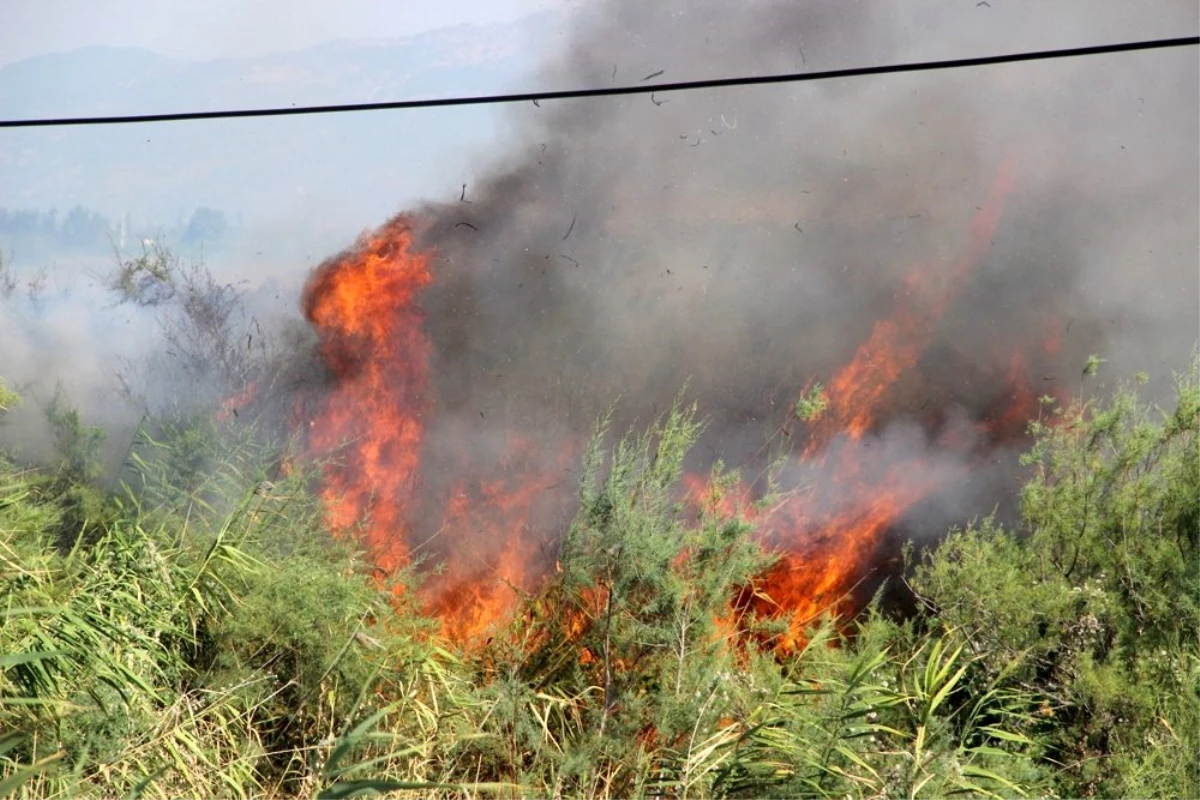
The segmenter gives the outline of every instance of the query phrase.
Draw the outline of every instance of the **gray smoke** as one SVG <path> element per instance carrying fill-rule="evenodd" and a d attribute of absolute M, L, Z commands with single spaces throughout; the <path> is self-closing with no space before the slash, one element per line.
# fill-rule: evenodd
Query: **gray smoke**
<path fill-rule="evenodd" d="M 426 207 L 424 244 L 436 250 L 435 283 L 422 300 L 436 353 L 434 413 L 428 440 L 434 464 L 443 440 L 461 448 L 463 429 L 520 431 L 554 454 L 585 435 L 597 414 L 619 397 L 619 421 L 644 420 L 668 406 L 684 384 L 711 422 L 697 458 L 749 466 L 787 418 L 801 386 L 830 379 L 868 337 L 875 323 L 906 307 L 925 313 L 905 278 L 914 273 L 935 282 L 967 248 L 969 224 L 1006 158 L 1013 166 L 1013 185 L 990 247 L 965 275 L 918 362 L 888 393 L 878 427 L 915 424 L 927 432 L 922 448 L 938 451 L 938 432 L 950 419 L 995 420 L 1012 404 L 1014 359 L 1033 394 L 1078 392 L 1081 367 L 1091 352 L 1108 359 L 1104 374 L 1120 378 L 1142 369 L 1161 379 L 1185 363 L 1198 335 L 1196 53 L 1191 49 L 955 71 L 752 88 L 532 104 L 512 114 L 513 148 L 457 202 Z M 1197 11 L 1192 3 L 1157 3 L 1154 31 L 1133 10 L 1089 5 L 1085 13 L 991 3 L 762 2 L 607 2 L 582 17 L 543 77 L 552 87 L 599 85 L 830 68 L 938 57 L 1056 46 L 1195 31 Z M 981 511 L 979 480 L 929 504 L 935 520 Z M 1019 445 L 1020 422 L 1006 427 L 984 449 Z"/>
<path fill-rule="evenodd" d="M 596 417 L 618 400 L 614 430 L 643 423 L 668 407 L 683 386 L 710 422 L 689 466 L 701 472 L 719 458 L 755 480 L 775 454 L 802 446 L 806 431 L 790 415 L 801 387 L 834 377 L 882 320 L 908 313 L 932 327 L 914 369 L 906 369 L 882 400 L 874 430 L 858 443 L 835 438 L 824 461 L 791 460 L 781 476 L 818 517 L 845 511 L 906 470 L 920 472 L 939 487 L 907 511 L 860 590 L 870 592 L 895 564 L 895 545 L 911 537 L 927 542 L 950 525 L 995 509 L 1011 514 L 1024 438 L 1023 398 L 1075 395 L 1089 353 L 1107 358 L 1106 376 L 1152 373 L 1154 394 L 1168 398 L 1170 370 L 1184 365 L 1200 334 L 1197 202 L 1197 60 L 1187 50 L 858 80 L 534 104 L 512 112 L 512 145 L 455 201 L 419 209 L 424 245 L 436 253 L 434 285 L 420 299 L 434 351 L 432 413 L 426 417 L 420 508 L 412 514 L 410 544 L 429 558 L 462 562 L 467 551 L 498 554 L 503 545 L 466 530 L 445 534 L 447 498 L 460 491 L 486 505 L 481 487 L 523 473 L 546 487 L 526 536 L 548 554 L 547 532 L 560 531 L 574 475 L 563 473 L 563 453 L 578 453 Z M 638 3 L 604 2 L 582 17 L 542 79 L 555 88 L 843 67 L 1018 49 L 1089 43 L 1196 30 L 1196 8 L 1182 2 L 1161 5 L 1153 31 L 1136 12 L 1114 8 L 1060 9 L 873 2 Z M 994 237 L 964 273 L 950 268 L 969 251 L 971 219 L 985 205 L 1002 164 L 1010 164 L 1012 181 Z M 858 475 L 846 482 L 832 468 L 839 460 L 859 463 Z M 950 275 L 944 310 L 928 299 Z M 958 42 L 962 50 L 948 52 L 933 42 Z"/>
<path fill-rule="evenodd" d="M 38 278 L 23 271 L 19 282 L 14 269 L 13 290 L 0 296 L 0 378 L 22 395 L 22 404 L 6 415 L 0 435 L 6 448 L 12 448 L 20 458 L 39 462 L 48 456 L 50 434 L 41 410 L 61 388 L 68 402 L 82 409 L 85 422 L 110 429 L 111 454 L 122 445 L 117 443 L 136 421 L 136 412 L 115 402 L 115 374 L 122 366 L 113 353 L 144 354 L 146 344 L 154 335 L 153 321 L 144 315 L 100 311 L 112 305 L 112 296 L 94 285 L 46 281 L 30 288 L 27 283 Z"/>
<path fill-rule="evenodd" d="M 114 479 L 146 415 L 160 419 L 213 418 L 225 402 L 242 393 L 251 382 L 274 386 L 276 390 L 253 393 L 255 415 L 268 412 L 272 435 L 285 435 L 283 421 L 299 379 L 288 368 L 310 368 L 311 337 L 294 309 L 300 281 L 277 276 L 251 284 L 235 266 L 218 261 L 211 269 L 202 259 L 178 256 L 156 244 L 136 245 L 106 258 L 70 256 L 77 269 L 51 273 L 25 264 L 5 265 L 0 277 L 0 379 L 22 396 L 22 403 L 5 415 L 0 431 L 0 443 L 23 462 L 46 462 L 52 458 L 54 435 L 44 413 L 46 406 L 58 395 L 68 407 L 78 408 L 82 422 L 103 428 L 106 436 L 101 455 L 106 478 Z M 173 289 L 159 281 L 142 281 L 137 297 L 125 295 L 114 281 L 121 263 L 140 258 L 171 267 Z"/>

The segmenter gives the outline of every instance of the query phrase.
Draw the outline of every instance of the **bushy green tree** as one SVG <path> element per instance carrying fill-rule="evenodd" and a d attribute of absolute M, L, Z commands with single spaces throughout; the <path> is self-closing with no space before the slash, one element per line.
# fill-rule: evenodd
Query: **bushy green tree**
<path fill-rule="evenodd" d="M 979 666 L 955 631 L 920 632 L 872 613 L 852 628 L 853 637 L 838 633 L 831 620 L 816 629 L 804 649 L 787 662 L 785 680 L 756 706 L 735 753 L 717 786 L 726 795 L 742 797 L 869 797 L 1026 796 L 1046 785 L 1045 770 L 1037 764 L 1039 744 L 1027 734 L 1033 721 L 1029 693 L 1001 686 L 994 678 L 980 684 L 971 678 Z"/>
<path fill-rule="evenodd" d="M 173 451 L 165 446 L 145 453 L 143 490 L 110 497 L 89 481 L 96 476 L 87 459 L 88 430 L 74 409 L 56 408 L 65 466 L 45 473 L 0 460 L 0 786 L 5 794 L 20 784 L 33 796 L 109 796 L 134 792 L 170 796 L 235 796 L 312 793 L 322 780 L 323 760 L 355 714 L 374 712 L 391 688 L 426 651 L 413 645 L 411 616 L 395 613 L 388 588 L 379 585 L 352 545 L 331 540 L 322 527 L 320 508 L 302 471 L 267 482 L 262 452 L 246 443 L 228 452 L 207 485 L 234 494 L 221 514 L 198 503 L 144 504 L 142 498 L 164 496 L 169 490 L 154 483 L 172 480 Z M 87 536 L 64 541 L 61 534 L 80 513 L 80 491 L 98 499 L 106 513 L 92 519 Z"/>
<path fill-rule="evenodd" d="M 1039 713 L 1052 750 L 1048 758 L 1059 764 L 1057 791 L 1064 796 L 1194 796 L 1200 793 L 1197 724 L 1200 719 L 1200 603 L 1196 594 L 1200 581 L 1200 390 L 1195 366 L 1179 380 L 1175 407 L 1167 412 L 1139 402 L 1132 387 L 1121 390 L 1111 402 L 1077 403 L 1056 419 L 1034 423 L 1035 444 L 1025 460 L 1034 473 L 1022 496 L 1022 525 L 1008 530 L 988 521 L 954 533 L 924 559 L 912 582 L 938 622 L 961 630 L 989 676 L 1007 675 L 1008 685 L 1030 687 L 1042 696 Z"/>
<path fill-rule="evenodd" d="M 737 588 L 747 584 L 771 562 L 750 538 L 752 527 L 741 519 L 691 510 L 681 502 L 679 483 L 686 454 L 701 429 L 694 410 L 677 407 L 646 433 L 620 441 L 606 465 L 599 449 L 606 430 L 602 428 L 585 458 L 580 510 L 562 546 L 563 590 L 582 616 L 583 633 L 576 643 L 592 652 L 604 698 L 596 724 L 603 733 L 620 705 L 627 720 L 639 720 L 639 697 L 659 705 L 695 691 L 699 675 L 712 676 L 719 659 L 730 650 L 726 635 L 715 623 L 733 614 L 730 602 Z M 673 739 L 693 724 L 686 714 L 677 719 L 666 708 L 656 727 L 659 734 Z M 711 477 L 715 491 L 733 491 L 737 476 L 724 475 L 719 466 Z"/>

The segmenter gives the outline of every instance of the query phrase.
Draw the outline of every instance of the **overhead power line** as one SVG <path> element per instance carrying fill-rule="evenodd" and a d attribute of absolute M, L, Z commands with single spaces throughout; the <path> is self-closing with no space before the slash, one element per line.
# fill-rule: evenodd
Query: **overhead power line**
<path fill-rule="evenodd" d="M 944 70 L 1193 46 L 1200 44 L 1200 36 L 1183 37 L 947 60 L 914 62 L 809 72 L 736 77 L 667 83 L 630 85 L 599 88 L 347 104 L 131 115 L 0 120 L 0 128 L 100 125 L 283 116 L 518 103 L 676 92 L 707 89 L 804 82 L 888 74 Z"/>

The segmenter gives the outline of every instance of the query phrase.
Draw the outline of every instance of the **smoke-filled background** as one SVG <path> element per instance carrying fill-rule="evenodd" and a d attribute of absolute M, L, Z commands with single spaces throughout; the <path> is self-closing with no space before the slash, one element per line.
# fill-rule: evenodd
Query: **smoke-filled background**
<path fill-rule="evenodd" d="M 1196 87 L 1196 54 L 1184 51 L 810 84 L 556 103 L 519 113 L 513 150 L 487 178 L 467 186 L 465 201 L 428 208 L 434 222 L 423 243 L 437 250 L 434 285 L 423 301 L 436 347 L 440 411 L 490 412 L 519 425 L 588 423 L 598 399 L 623 395 L 629 407 L 664 407 L 685 380 L 738 431 L 767 414 L 765 404 L 846 362 L 877 321 L 905 301 L 905 276 L 959 257 L 972 215 L 985 200 L 1001 162 L 1011 161 L 1013 184 L 990 252 L 975 265 L 921 363 L 919 392 L 983 413 L 1000 388 L 987 369 L 1005 370 L 1012 352 L 1058 336 L 1064 357 L 1034 370 L 1062 381 L 1074 378 L 1083 355 L 1103 352 L 1116 372 L 1182 363 L 1196 338 L 1196 108 L 1177 101 Z M 608 3 L 581 21 L 555 66 L 565 85 L 599 86 L 636 80 L 663 69 L 660 81 L 709 75 L 828 68 L 930 57 L 904 33 L 918 28 L 937 39 L 940 4 L 760 3 L 749 5 Z M 1190 16 L 1180 4 L 1181 29 Z"/>
<path fill-rule="evenodd" d="M 988 512 L 1009 486 L 1026 419 L 1037 412 L 1037 397 L 1075 394 L 1089 353 L 1106 358 L 1105 376 L 1149 372 L 1160 395 L 1198 338 L 1197 56 L 1188 49 L 909 75 L 523 105 L 505 112 L 494 147 L 468 153 L 447 200 L 406 209 L 416 241 L 387 251 L 421 253 L 428 274 L 407 284 L 391 306 L 378 296 L 372 313 L 421 330 L 418 339 L 356 339 L 376 349 L 338 357 L 298 347 L 314 376 L 329 368 L 323 395 L 334 398 L 369 365 L 393 381 L 382 402 L 403 405 L 417 432 L 392 472 L 401 478 L 372 489 L 403 493 L 405 508 L 391 533 L 409 549 L 449 558 L 482 527 L 463 506 L 499 507 L 513 475 L 531 475 L 540 503 L 559 510 L 530 525 L 534 541 L 562 529 L 551 524 L 574 491 L 576 458 L 596 419 L 615 402 L 617 431 L 663 412 L 683 390 L 709 422 L 691 466 L 701 472 L 719 458 L 755 477 L 780 451 L 793 451 L 784 483 L 810 487 L 821 515 L 858 503 L 896 469 L 922 472 L 931 485 L 911 488 L 889 526 L 911 536 L 940 531 L 952 520 Z M 535 77 L 546 88 L 586 87 L 823 69 L 1187 33 L 1198 27 L 1194 3 L 1135 5 L 760 2 L 597 3 L 576 13 L 563 35 L 532 43 L 549 55 Z M 821 434 L 820 448 L 859 465 L 846 480 L 825 460 L 800 457 L 817 435 L 793 418 L 795 400 L 814 380 L 833 387 L 852 363 L 865 390 L 880 384 L 864 435 L 841 445 L 837 429 Z M 330 207 L 357 201 L 376 167 L 388 175 L 421 168 L 421 153 L 381 146 L 348 188 L 321 198 Z M 365 244 L 327 262 L 303 302 L 311 320 L 338 269 L 371 249 Z M 24 348 L 6 348 L 0 372 L 20 381 L 46 340 L 33 329 Z M 359 420 L 326 436 L 329 441 L 362 437 L 370 414 Z M 479 562 L 491 569 L 508 539 L 482 546 Z M 297 301 L 299 270 L 283 277 L 283 301 Z M 91 343 L 74 339 L 67 360 L 85 362 Z M 366 130 L 379 118 L 361 114 L 346 124 Z M 835 397 L 827 425 L 848 421 Z M 365 469 L 351 454 L 341 476 Z"/>
<path fill-rule="evenodd" d="M 1145 370 L 1162 379 L 1185 362 L 1197 338 L 1196 54 L 1183 51 L 809 84 L 551 103 L 514 112 L 511 147 L 455 201 L 422 208 L 420 246 L 432 254 L 432 281 L 419 300 L 433 349 L 423 488 L 460 477 L 454 467 L 463 450 L 503 471 L 512 431 L 545 457 L 548 475 L 618 397 L 617 428 L 666 409 L 684 385 L 710 423 L 696 456 L 757 469 L 784 425 L 802 386 L 834 378 L 881 321 L 901 311 L 926 321 L 915 362 L 888 388 L 871 421 L 878 469 L 917 450 L 934 463 L 963 459 L 936 444 L 948 425 L 964 419 L 989 425 L 992 446 L 1024 446 L 1020 435 L 1038 396 L 1074 393 L 1088 354 L 1103 355 L 1110 376 Z M 942 4 L 794 2 L 641 4 L 614 2 L 583 14 L 551 67 L 555 85 L 586 86 L 837 67 L 930 58 L 929 43 L 955 34 Z M 997 498 L 990 473 L 976 469 L 937 494 L 929 531 L 957 516 L 988 512 Z M 988 31 L 988 41 L 1020 40 L 1025 28 L 1071 24 L 1075 35 L 1113 20 L 1048 18 L 1045 10 Z M 972 257 L 971 220 L 988 202 L 998 207 L 994 233 Z M 1194 8 L 1171 6 L 1181 31 L 1194 28 Z"/>

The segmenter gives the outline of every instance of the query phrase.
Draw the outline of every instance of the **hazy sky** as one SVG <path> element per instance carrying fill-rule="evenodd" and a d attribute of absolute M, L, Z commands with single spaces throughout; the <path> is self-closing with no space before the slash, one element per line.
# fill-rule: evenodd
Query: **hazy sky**
<path fill-rule="evenodd" d="M 574 0 L 357 0 L 205 0 L 201 2 L 141 0 L 0 0 L 0 65 L 38 55 L 96 45 L 141 47 L 165 54 L 197 59 L 244 56 L 297 49 L 332 40 L 352 38 L 397 38 L 444 26 L 513 20 L 542 9 L 569 7 Z"/>

